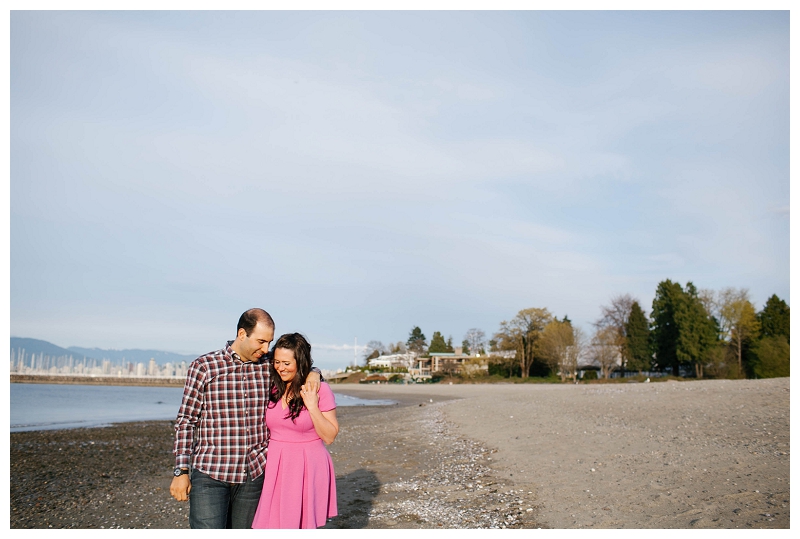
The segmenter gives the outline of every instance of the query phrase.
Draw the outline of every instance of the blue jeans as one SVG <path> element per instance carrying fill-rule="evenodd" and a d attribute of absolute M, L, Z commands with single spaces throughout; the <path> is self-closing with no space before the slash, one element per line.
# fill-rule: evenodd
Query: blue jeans
<path fill-rule="evenodd" d="M 191 488 L 189 496 L 190 510 L 189 519 L 190 529 L 247 529 L 251 528 L 254 517 L 260 498 L 264 478 L 263 474 L 253 481 L 248 474 L 246 483 L 230 483 L 219 481 L 196 469 L 191 469 Z"/>

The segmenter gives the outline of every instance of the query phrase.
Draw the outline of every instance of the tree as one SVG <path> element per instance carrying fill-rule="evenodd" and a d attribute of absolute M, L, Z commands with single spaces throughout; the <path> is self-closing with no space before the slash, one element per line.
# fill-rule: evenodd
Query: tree
<path fill-rule="evenodd" d="M 365 348 L 364 357 L 368 362 L 370 359 L 374 359 L 382 355 L 386 352 L 386 348 L 381 341 L 372 340 L 368 342 Z"/>
<path fill-rule="evenodd" d="M 419 327 L 415 325 L 410 332 L 409 337 L 406 343 L 407 349 L 417 356 L 424 355 L 427 349 L 427 345 L 425 336 Z"/>
<path fill-rule="evenodd" d="M 675 312 L 683 296 L 683 291 L 679 283 L 674 283 L 668 279 L 658 284 L 652 306 L 651 337 L 657 366 L 662 369 L 671 368 L 676 376 L 679 372 L 679 367 L 677 357 L 678 327 L 675 320 Z"/>
<path fill-rule="evenodd" d="M 439 331 L 435 331 L 432 336 L 430 344 L 428 348 L 428 353 L 442 353 L 447 352 L 447 344 L 444 339 L 442 335 Z"/>
<path fill-rule="evenodd" d="M 703 364 L 707 357 L 709 348 L 713 346 L 717 339 L 717 330 L 715 322 L 706 309 L 695 286 L 688 281 L 685 292 L 679 283 L 674 283 L 668 279 L 658 284 L 653 302 L 651 325 L 651 338 L 658 368 L 670 368 L 677 377 L 680 373 L 680 366 L 694 366 L 696 374 L 701 378 Z"/>
<path fill-rule="evenodd" d="M 751 353 L 754 357 L 753 364 L 754 375 L 758 378 L 786 377 L 790 376 L 790 346 L 785 336 L 781 335 L 764 337 L 755 343 L 751 348 Z"/>
<path fill-rule="evenodd" d="M 389 349 L 389 354 L 404 354 L 408 351 L 405 344 L 401 341 L 394 344 L 390 344 Z"/>
<path fill-rule="evenodd" d="M 461 345 L 462 349 L 462 354 L 466 355 L 470 355 L 470 346 L 468 341 L 467 340 L 463 340 Z"/>
<path fill-rule="evenodd" d="M 578 360 L 582 354 L 584 345 L 584 337 L 581 329 L 573 326 L 569 321 L 560 321 L 554 320 L 547 325 L 542 334 L 539 349 L 548 362 L 552 370 L 558 372 L 563 383 L 568 377 L 574 379 L 577 373 Z"/>
<path fill-rule="evenodd" d="M 486 344 L 484 331 L 477 328 L 470 328 L 464 336 L 464 342 L 469 344 L 464 347 L 465 353 L 480 354 L 485 354 L 484 348 Z M 469 353 L 465 351 L 469 349 Z"/>
<path fill-rule="evenodd" d="M 450 353 L 454 353 L 455 352 L 454 348 L 452 344 L 452 336 L 448 336 L 448 338 L 446 344 L 446 352 Z"/>
<path fill-rule="evenodd" d="M 600 368 L 602 378 L 609 378 L 615 366 L 621 364 L 621 360 L 618 342 L 618 335 L 616 329 L 610 325 L 605 327 L 597 328 L 591 340 L 591 355 Z"/>
<path fill-rule="evenodd" d="M 692 282 L 687 282 L 682 298 L 677 307 L 675 315 L 675 321 L 678 326 L 678 341 L 676 351 L 677 359 L 680 364 L 693 365 L 695 369 L 696 378 L 703 378 L 703 367 L 707 357 L 708 350 L 717 342 L 719 332 L 716 322 L 710 315 L 700 299 L 698 291 Z"/>
<path fill-rule="evenodd" d="M 731 378 L 734 373 L 731 368 L 732 352 L 726 341 L 719 340 L 714 346 L 710 347 L 706 354 L 704 372 L 704 376 L 709 375 L 715 378 Z"/>
<path fill-rule="evenodd" d="M 650 369 L 652 360 L 649 324 L 646 316 L 636 300 L 631 305 L 631 309 L 630 314 L 626 323 L 625 334 L 626 343 L 625 345 L 627 360 L 626 367 L 632 370 L 642 371 Z"/>
<path fill-rule="evenodd" d="M 757 314 L 761 328 L 761 336 L 768 337 L 785 336 L 788 345 L 790 341 L 790 309 L 784 300 L 780 299 L 777 295 L 773 294 L 767 301 L 763 310 Z"/>
<path fill-rule="evenodd" d="M 615 330 L 616 334 L 615 342 L 622 360 L 623 369 L 627 367 L 626 339 L 626 327 L 633 303 L 637 301 L 628 294 L 613 296 L 609 306 L 601 306 L 601 316 L 593 325 L 599 329 L 611 327 Z"/>
<path fill-rule="evenodd" d="M 698 299 L 703 306 L 706 312 L 713 323 L 717 331 L 717 341 L 721 340 L 725 338 L 723 331 L 720 324 L 721 317 L 720 312 L 720 308 L 721 294 L 711 289 L 699 289 L 697 295 Z"/>
<path fill-rule="evenodd" d="M 522 310 L 510 321 L 501 322 L 499 331 L 495 334 L 495 338 L 498 342 L 498 347 L 502 350 L 516 350 L 522 378 L 527 378 L 530 374 L 536 358 L 535 352 L 537 343 L 546 325 L 554 319 L 546 308 L 531 308 Z M 546 362 L 541 362 L 543 366 L 547 368 Z"/>
<path fill-rule="evenodd" d="M 720 295 L 720 324 L 730 344 L 734 348 L 738 362 L 738 371 L 740 378 L 743 374 L 743 357 L 750 340 L 757 336 L 760 328 L 759 321 L 754 306 L 749 300 L 747 289 L 725 288 Z"/>

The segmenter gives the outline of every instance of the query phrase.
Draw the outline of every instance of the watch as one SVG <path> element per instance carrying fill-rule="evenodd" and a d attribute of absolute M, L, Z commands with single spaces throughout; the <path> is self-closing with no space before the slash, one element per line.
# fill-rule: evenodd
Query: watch
<path fill-rule="evenodd" d="M 190 473 L 188 468 L 182 468 L 176 467 L 173 473 L 174 477 L 178 477 L 182 475 Z"/>

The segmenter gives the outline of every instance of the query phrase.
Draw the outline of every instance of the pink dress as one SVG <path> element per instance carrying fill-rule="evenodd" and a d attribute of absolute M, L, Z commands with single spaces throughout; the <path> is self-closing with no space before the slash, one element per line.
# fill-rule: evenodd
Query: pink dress
<path fill-rule="evenodd" d="M 329 452 L 315 430 L 308 410 L 304 408 L 294 422 L 290 419 L 285 419 L 287 412 L 280 401 L 267 407 L 266 424 L 270 431 L 270 438 L 262 493 L 252 526 L 254 528 L 281 528 L 286 529 L 317 528 L 326 524 L 327 519 L 338 515 L 334 469 Z M 330 411 L 336 408 L 334 395 L 328 384 L 323 382 L 319 391 L 319 407 L 321 411 Z"/>

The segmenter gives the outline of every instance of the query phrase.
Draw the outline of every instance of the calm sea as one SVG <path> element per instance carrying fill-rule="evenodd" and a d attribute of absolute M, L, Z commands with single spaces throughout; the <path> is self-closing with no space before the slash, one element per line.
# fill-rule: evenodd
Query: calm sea
<path fill-rule="evenodd" d="M 182 396 L 183 388 L 123 386 L 107 386 L 55 384 L 15 384 L 10 384 L 10 422 L 11 432 L 101 426 L 119 422 L 151 420 L 175 420 Z M 337 406 L 379 405 L 394 404 L 389 400 L 369 400 L 336 394 Z"/>

